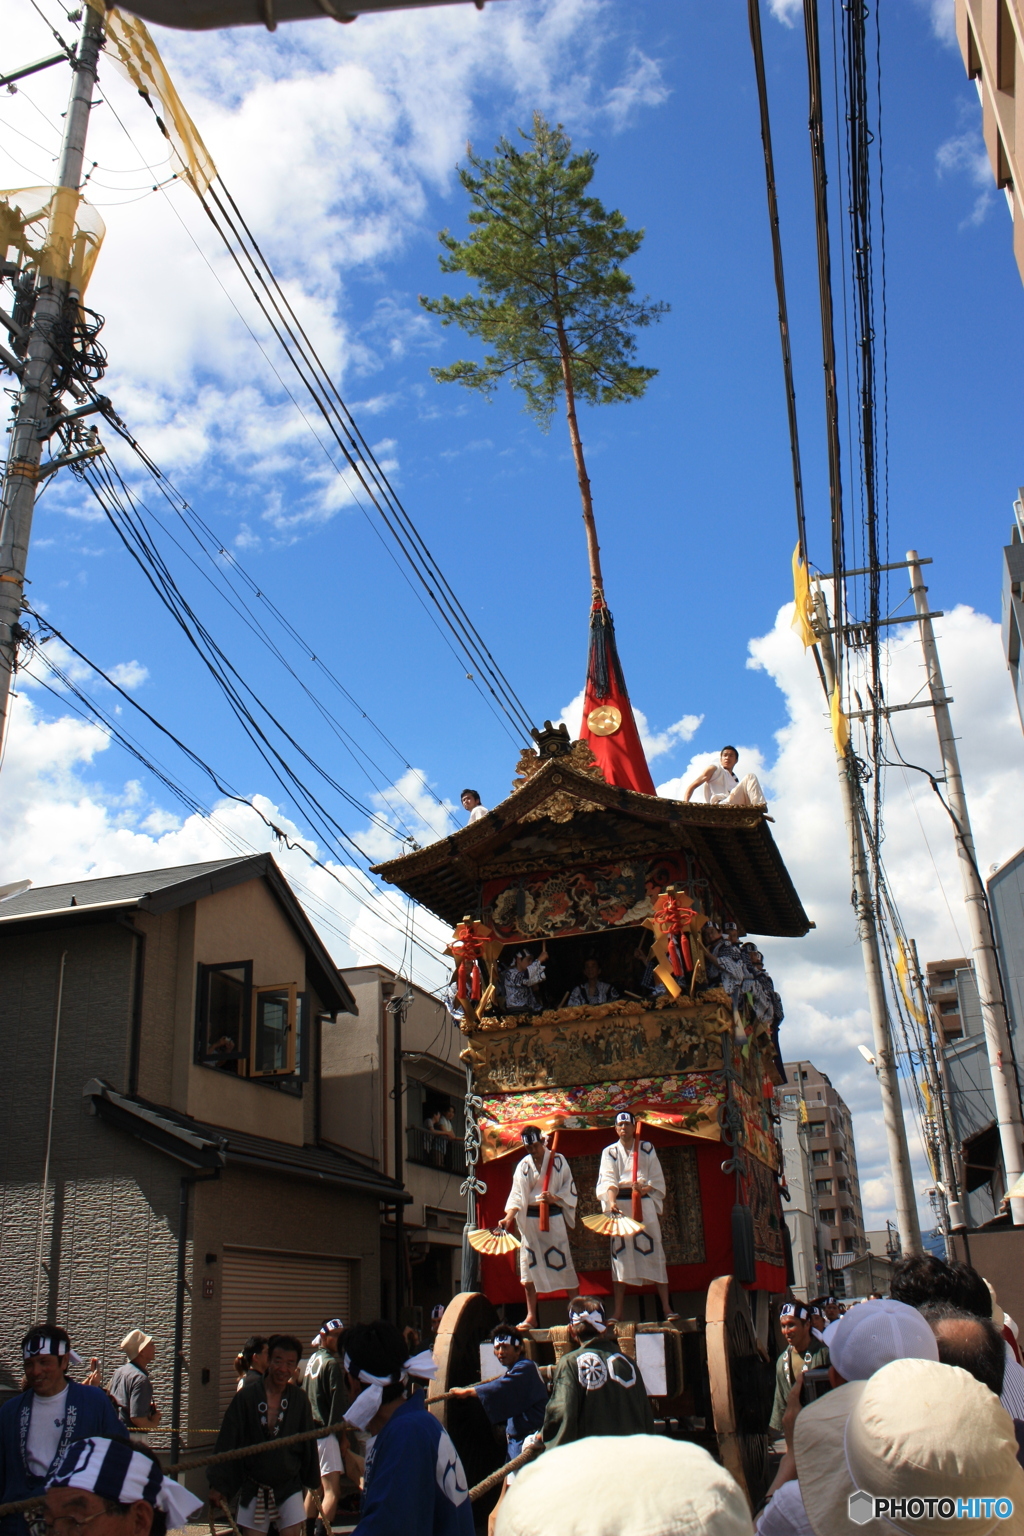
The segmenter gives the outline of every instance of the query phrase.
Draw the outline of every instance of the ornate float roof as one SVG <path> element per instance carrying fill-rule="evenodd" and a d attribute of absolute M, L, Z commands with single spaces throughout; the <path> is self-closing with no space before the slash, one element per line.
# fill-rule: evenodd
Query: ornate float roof
<path fill-rule="evenodd" d="M 584 743 L 575 743 L 570 754 L 543 758 L 527 752 L 520 761 L 520 773 L 528 774 L 511 795 L 476 822 L 424 848 L 374 867 L 375 872 L 452 925 L 477 909 L 481 882 L 533 872 L 687 850 L 699 863 L 733 917 L 750 934 L 802 937 L 811 926 L 770 830 L 764 808 L 700 805 L 640 793 L 606 784 Z"/>

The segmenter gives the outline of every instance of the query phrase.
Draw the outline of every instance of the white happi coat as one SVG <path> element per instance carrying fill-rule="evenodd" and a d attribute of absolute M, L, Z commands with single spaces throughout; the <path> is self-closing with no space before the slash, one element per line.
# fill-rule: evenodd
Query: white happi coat
<path fill-rule="evenodd" d="M 546 1150 L 539 1170 L 529 1152 L 517 1165 L 505 1212 L 514 1211 L 522 1240 L 519 1254 L 521 1283 L 532 1283 L 540 1294 L 565 1289 L 574 1292 L 578 1281 L 569 1247 L 568 1230 L 574 1227 L 577 1202 L 577 1191 L 568 1162 L 562 1155 Z M 551 1198 L 548 1232 L 541 1232 L 539 1221 L 539 1198 L 543 1185 L 543 1178 L 550 1161 L 551 1171 L 548 1193 Z"/>
<path fill-rule="evenodd" d="M 630 1284 L 667 1282 L 667 1270 L 659 1219 L 666 1191 L 664 1174 L 653 1144 L 641 1139 L 637 1175 L 639 1180 L 652 1186 L 642 1203 L 644 1230 L 629 1237 L 612 1237 L 611 1242 L 611 1259 L 614 1281 Z M 608 1212 L 618 1200 L 620 1210 L 627 1215 L 631 1214 L 630 1196 L 618 1197 L 619 1187 L 633 1184 L 633 1150 L 626 1151 L 617 1139 L 602 1152 L 596 1193 L 603 1209 Z"/>

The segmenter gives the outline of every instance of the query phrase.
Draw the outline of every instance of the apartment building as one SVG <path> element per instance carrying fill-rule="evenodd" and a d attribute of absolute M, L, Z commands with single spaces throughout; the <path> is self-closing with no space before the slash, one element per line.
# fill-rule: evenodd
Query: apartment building
<path fill-rule="evenodd" d="M 799 1248 L 808 1241 L 799 1234 L 808 1233 L 816 1249 L 814 1259 L 801 1254 L 804 1274 L 815 1273 L 820 1291 L 831 1290 L 846 1295 L 843 1271 L 867 1250 L 851 1114 L 828 1077 L 807 1060 L 784 1064 L 788 1082 L 777 1094 L 782 1117 L 784 1152 L 788 1131 L 800 1153 L 786 1158 L 787 1174 L 802 1158 L 805 1208 L 786 1213 L 796 1271 Z"/>
<path fill-rule="evenodd" d="M 968 76 L 976 83 L 982 108 L 982 124 L 984 140 L 997 186 L 1005 192 L 1013 223 L 1013 245 L 1018 267 L 1024 279 L 1024 181 L 1020 167 L 1024 156 L 1024 0 L 955 0 L 957 36 Z"/>

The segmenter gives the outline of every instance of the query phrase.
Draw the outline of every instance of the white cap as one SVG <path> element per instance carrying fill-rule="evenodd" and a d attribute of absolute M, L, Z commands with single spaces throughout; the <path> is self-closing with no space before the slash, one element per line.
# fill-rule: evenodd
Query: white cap
<path fill-rule="evenodd" d="M 862 1303 L 824 1329 L 823 1338 L 829 1349 L 831 1365 L 847 1381 L 866 1380 L 885 1365 L 900 1359 L 920 1359 L 938 1362 L 938 1348 L 934 1333 L 919 1311 L 904 1303 L 888 1298 Z"/>
<path fill-rule="evenodd" d="M 621 1436 L 590 1436 L 550 1449 L 518 1474 L 497 1508 L 496 1536 L 606 1536 L 754 1536 L 748 1502 L 731 1475 L 700 1446 L 658 1435 Z"/>

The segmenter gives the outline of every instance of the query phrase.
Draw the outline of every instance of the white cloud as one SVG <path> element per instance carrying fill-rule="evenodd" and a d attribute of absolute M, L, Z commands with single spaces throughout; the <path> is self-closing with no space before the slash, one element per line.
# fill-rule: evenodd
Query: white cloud
<path fill-rule="evenodd" d="M 478 13 L 467 5 L 361 18 L 352 28 L 317 20 L 267 34 L 256 28 L 201 35 L 159 30 L 156 37 L 187 107 L 324 364 L 344 390 L 405 354 L 438 347 L 438 328 L 408 294 L 390 291 L 385 273 L 412 241 L 434 233 L 428 200 L 454 188 L 455 168 L 483 113 L 503 102 L 507 123 L 527 122 L 534 106 L 576 129 L 610 118 L 614 127 L 667 99 L 656 60 L 625 47 L 618 83 L 607 90 L 605 56 L 615 57 L 617 15 L 609 0 L 519 0 Z M 108 320 L 102 337 L 112 362 L 104 387 L 156 460 L 170 472 L 212 464 L 249 477 L 248 526 L 265 518 L 276 536 L 288 542 L 337 515 L 352 499 L 329 466 L 310 440 L 285 387 L 315 416 L 263 317 L 190 191 L 181 181 L 153 196 L 140 195 L 167 172 L 165 146 L 150 112 L 112 67 L 102 67 L 100 89 L 109 102 L 92 113 L 87 158 L 99 160 L 88 190 L 107 222 L 107 238 L 87 297 Z M 68 87 L 63 71 L 39 75 L 4 102 L 5 124 L 43 144 L 56 143 Z M 12 7 L 4 39 L 13 57 L 33 57 L 52 43 L 37 14 L 24 0 Z M 50 155 L 21 138 L 4 136 L 38 181 L 50 179 Z M 355 312 L 350 287 L 354 277 L 380 283 L 368 316 Z M 25 185 L 26 176 L 0 144 L 0 186 Z M 53 498 L 70 513 L 92 505 L 73 485 Z M 382 390 L 363 404 L 368 412 L 386 409 L 395 397 Z"/>
<path fill-rule="evenodd" d="M 790 28 L 794 26 L 796 20 L 802 13 L 802 0 L 769 0 L 769 9 L 771 14 L 784 25 Z"/>
<path fill-rule="evenodd" d="M 933 34 L 941 43 L 952 48 L 957 48 L 954 0 L 916 0 L 918 7 L 926 12 Z"/>
<path fill-rule="evenodd" d="M 138 688 L 149 678 L 148 668 L 135 659 L 131 661 L 117 664 L 107 669 L 107 674 L 114 683 L 128 691 Z"/>
<path fill-rule="evenodd" d="M 937 176 L 940 180 L 949 175 L 966 175 L 973 186 L 979 189 L 971 210 L 958 225 L 959 230 L 981 226 L 996 201 L 993 173 L 978 121 L 980 115 L 975 104 L 961 103 L 960 119 L 968 124 L 962 131 L 947 138 L 937 149 L 935 159 Z"/>

